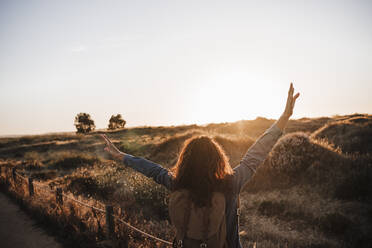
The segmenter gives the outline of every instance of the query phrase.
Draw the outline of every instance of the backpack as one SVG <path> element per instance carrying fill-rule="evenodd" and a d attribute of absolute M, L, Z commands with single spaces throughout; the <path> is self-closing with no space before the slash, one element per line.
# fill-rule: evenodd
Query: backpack
<path fill-rule="evenodd" d="M 171 222 L 176 228 L 176 236 L 173 242 L 173 248 L 228 248 L 226 238 L 225 197 L 223 193 L 215 192 L 212 195 L 210 207 L 196 207 L 190 197 L 190 192 L 187 190 L 178 190 L 170 193 L 169 204 L 169 214 Z"/>

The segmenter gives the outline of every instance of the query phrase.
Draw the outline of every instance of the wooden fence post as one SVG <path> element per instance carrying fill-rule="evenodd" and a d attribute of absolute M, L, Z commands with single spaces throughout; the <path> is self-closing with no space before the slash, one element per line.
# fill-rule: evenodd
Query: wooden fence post
<path fill-rule="evenodd" d="M 34 178 L 30 177 L 28 179 L 29 192 L 29 196 L 31 196 L 31 198 L 34 194 L 34 192 L 33 179 Z"/>
<path fill-rule="evenodd" d="M 12 178 L 15 183 L 16 181 L 16 169 L 14 166 L 12 169 Z"/>
<path fill-rule="evenodd" d="M 3 173 L 4 169 L 2 169 L 6 167 L 0 166 L 0 178 L 3 179 Z M 4 181 L 7 181 L 5 179 L 4 177 Z"/>
<path fill-rule="evenodd" d="M 56 199 L 57 205 L 58 203 L 61 207 L 63 204 L 62 189 L 63 188 L 57 188 L 56 191 Z"/>
<path fill-rule="evenodd" d="M 5 175 L 5 182 L 8 187 L 10 184 L 8 174 L 8 170 L 6 167 L 4 171 Z"/>
<path fill-rule="evenodd" d="M 110 239 L 114 237 L 114 228 L 113 211 L 113 207 L 109 205 L 106 205 L 106 230 L 107 238 Z"/>

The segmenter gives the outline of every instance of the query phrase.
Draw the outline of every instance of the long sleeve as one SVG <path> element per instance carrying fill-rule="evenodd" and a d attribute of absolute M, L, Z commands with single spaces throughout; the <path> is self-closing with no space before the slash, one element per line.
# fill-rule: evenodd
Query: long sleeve
<path fill-rule="evenodd" d="M 129 167 L 130 167 L 148 177 L 153 179 L 156 183 L 164 185 L 166 188 L 170 189 L 171 185 L 171 177 L 168 170 L 164 168 L 160 165 L 140 157 L 136 157 L 128 154 L 126 154 L 123 159 L 123 163 Z"/>
<path fill-rule="evenodd" d="M 260 136 L 254 144 L 250 147 L 246 153 L 238 166 L 234 168 L 234 183 L 237 190 L 240 191 L 241 189 L 253 175 L 260 164 L 264 161 L 274 145 L 282 134 L 282 131 L 277 127 L 275 122 L 270 128 L 266 130 L 264 134 Z"/>

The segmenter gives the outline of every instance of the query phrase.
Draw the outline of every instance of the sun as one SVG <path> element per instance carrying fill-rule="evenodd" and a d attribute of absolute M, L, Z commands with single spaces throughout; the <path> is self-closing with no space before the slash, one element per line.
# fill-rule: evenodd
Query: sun
<path fill-rule="evenodd" d="M 231 122 L 244 119 L 254 119 L 258 116 L 275 116 L 279 102 L 275 96 L 277 87 L 272 86 L 273 82 L 268 79 L 257 77 L 243 73 L 235 73 L 223 74 L 219 74 L 210 78 L 201 84 L 197 92 L 193 97 L 192 109 L 190 114 L 192 119 L 198 124 L 227 122 Z"/>

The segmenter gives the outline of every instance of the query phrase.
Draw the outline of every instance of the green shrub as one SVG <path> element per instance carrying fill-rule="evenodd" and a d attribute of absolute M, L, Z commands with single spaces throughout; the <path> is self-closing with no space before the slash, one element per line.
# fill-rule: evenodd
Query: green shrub
<path fill-rule="evenodd" d="M 109 120 L 108 129 L 110 130 L 123 129 L 126 123 L 126 121 L 122 118 L 121 114 L 116 114 L 118 115 L 112 115 L 110 119 Z"/>
<path fill-rule="evenodd" d="M 88 133 L 94 130 L 95 129 L 95 125 L 94 122 L 91 117 L 90 114 L 86 113 L 80 113 L 76 115 L 75 119 L 74 124 L 77 130 L 77 133 Z"/>

